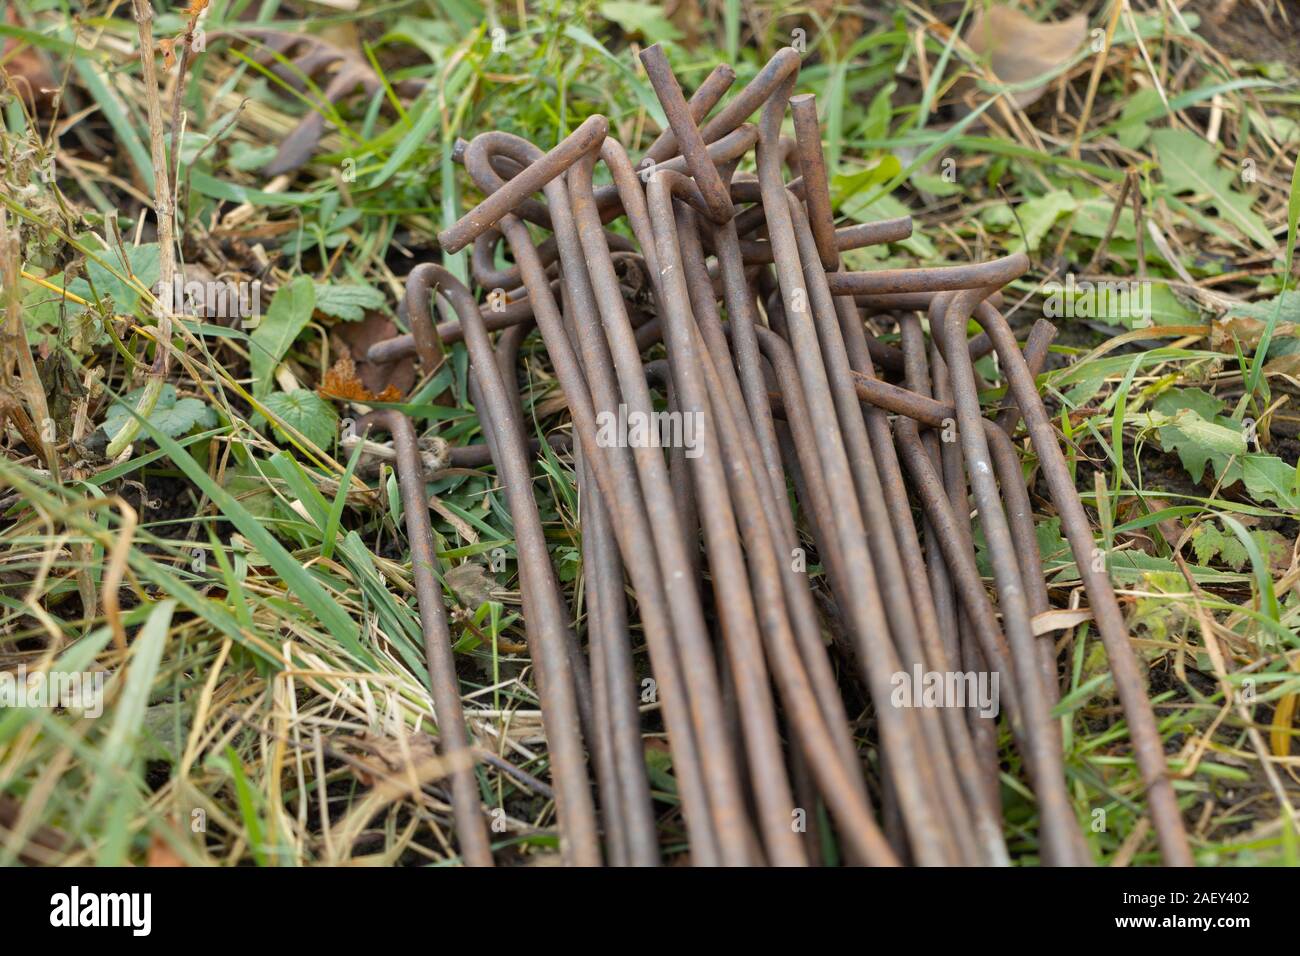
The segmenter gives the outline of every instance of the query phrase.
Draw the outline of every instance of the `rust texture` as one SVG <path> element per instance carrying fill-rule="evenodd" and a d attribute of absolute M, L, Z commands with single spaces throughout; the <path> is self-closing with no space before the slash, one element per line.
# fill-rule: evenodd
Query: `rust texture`
<path fill-rule="evenodd" d="M 414 355 L 427 375 L 462 341 L 469 357 L 469 393 L 485 443 L 451 450 L 451 467 L 494 468 L 514 523 L 524 623 L 545 727 L 555 826 L 566 863 L 653 866 L 685 852 L 693 865 L 1009 865 L 997 733 L 1004 720 L 1035 804 L 1030 852 L 1048 865 L 1089 865 L 1086 810 L 1068 789 L 1057 704 L 1065 667 L 1042 615 L 1053 606 L 1035 535 L 1035 503 L 1059 516 L 1106 651 L 1164 862 L 1186 866 L 1192 859 L 1155 722 L 1111 581 L 1095 560 L 1092 530 L 1037 383 L 1056 329 L 1040 320 L 1021 344 L 1003 313 L 1003 288 L 1029 270 L 1025 255 L 925 268 L 851 270 L 852 250 L 910 237 L 910 218 L 844 226 L 836 222 L 814 96 L 798 94 L 800 55 L 783 48 L 740 90 L 732 66 L 718 66 L 688 98 L 657 44 L 640 55 L 668 125 L 637 162 L 594 115 L 546 151 L 506 132 L 483 132 L 454 151 L 484 199 L 437 236 L 445 254 L 468 248 L 472 289 L 439 265 L 421 264 L 408 276 L 403 311 L 411 332 L 371 347 L 366 359 L 384 363 Z M 462 759 L 450 785 L 458 847 L 466 864 L 492 863 L 456 676 L 413 424 L 392 408 L 362 420 L 392 434 L 442 749 Z M 535 496 L 538 441 L 529 435 L 515 367 L 532 332 L 565 402 L 568 431 L 549 435 L 549 449 L 573 462 L 583 580 L 571 606 L 560 586 Z M 896 693 L 924 673 L 998 687 L 993 714 L 974 700 L 925 705 Z M 652 785 L 644 750 L 649 732 L 667 745 L 674 793 Z M 610 436 L 611 424 L 637 420 L 674 426 L 669 442 Z M 975 363 L 992 354 L 1002 389 L 992 400 Z M 1028 450 L 1037 467 L 1027 484 L 1020 458 Z M 976 555 L 976 532 L 986 544 L 984 578 Z"/>

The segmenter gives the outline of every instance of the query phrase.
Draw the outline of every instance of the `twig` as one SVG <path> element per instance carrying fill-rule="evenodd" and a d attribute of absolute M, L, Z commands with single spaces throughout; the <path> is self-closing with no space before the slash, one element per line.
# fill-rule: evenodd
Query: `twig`
<path fill-rule="evenodd" d="M 108 446 L 107 455 L 112 459 L 120 455 L 139 433 L 140 419 L 148 418 L 155 407 L 170 365 L 170 348 L 175 270 L 174 217 L 163 122 L 155 60 L 152 28 L 153 12 L 150 0 L 131 0 L 139 33 L 142 74 L 150 131 L 151 157 L 154 176 L 154 202 L 158 233 L 160 296 L 153 305 L 158 319 L 157 352 L 142 395 L 136 407 L 137 417 L 127 421 Z"/>
<path fill-rule="evenodd" d="M 1094 272 L 1097 265 L 1102 259 L 1112 236 L 1116 229 L 1134 179 L 1133 171 L 1129 170 L 1121 186 L 1119 195 L 1114 204 L 1109 222 L 1104 235 L 1084 271 L 1088 273 Z"/>
<path fill-rule="evenodd" d="M 24 439 L 45 458 L 51 474 L 58 480 L 58 458 L 51 428 L 52 422 L 41 381 L 31 354 L 22 317 L 21 291 L 19 281 L 21 253 L 17 232 L 9 232 L 5 210 L 0 209 L 0 268 L 6 293 L 6 306 L 2 352 L 4 357 L 0 362 L 0 404 L 24 434 Z M 25 423 L 21 408 L 16 402 L 19 393 L 26 402 L 32 420 Z M 11 362 L 16 360 L 18 368 L 18 382 L 13 383 Z"/>

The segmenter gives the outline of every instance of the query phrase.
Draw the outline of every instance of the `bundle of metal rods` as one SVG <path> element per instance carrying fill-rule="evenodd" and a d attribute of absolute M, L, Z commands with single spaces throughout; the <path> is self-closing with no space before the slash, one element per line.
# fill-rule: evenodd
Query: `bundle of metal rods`
<path fill-rule="evenodd" d="M 1053 633 L 1034 623 L 1050 606 L 1018 444 L 1027 439 L 1076 562 L 1109 661 L 1163 860 L 1191 863 L 1155 720 L 1112 586 L 1035 380 L 1056 330 L 1040 320 L 1022 346 L 1000 311 L 1000 288 L 1028 270 L 1022 253 L 974 265 L 854 272 L 842 267 L 842 251 L 909 237 L 910 218 L 836 228 L 813 96 L 794 96 L 801 58 L 785 48 L 719 110 L 736 73 L 720 65 L 687 101 L 658 45 L 640 55 L 669 124 L 637 165 L 594 115 L 547 153 L 509 133 L 483 132 L 455 152 L 486 199 L 438 237 L 448 254 L 472 245 L 472 270 L 485 302 L 440 265 L 419 265 L 407 281 L 405 306 L 412 332 L 372 347 L 368 359 L 438 361 L 442 345 L 463 338 L 472 364 L 471 395 L 515 525 L 523 615 L 541 703 L 562 853 L 570 864 L 654 865 L 661 862 L 664 804 L 653 801 L 646 769 L 631 621 L 648 651 L 690 862 L 699 865 L 851 864 L 1006 865 L 996 714 L 969 706 L 918 706 L 893 692 L 915 674 L 990 676 L 1037 807 L 1038 858 L 1050 866 L 1090 862 L 1064 773 L 1060 721 L 1051 717 L 1060 683 Z M 532 457 L 515 370 L 521 343 L 535 325 L 568 406 L 581 505 L 585 650 L 551 561 L 532 485 Z M 422 466 L 410 421 L 389 411 L 373 421 L 394 436 L 442 748 L 449 756 L 469 748 L 432 548 Z M 484 817 L 467 752 L 450 784 L 457 835 L 465 863 L 491 864 Z M 611 438 L 610 421 L 696 423 L 693 443 Z M 1008 397 L 986 418 L 974 361 L 993 352 Z M 864 316 L 897 317 L 900 348 L 869 335 Z M 991 594 L 977 565 L 972 523 L 978 520 L 992 568 Z M 434 295 L 455 314 L 435 325 Z M 596 164 L 603 163 L 613 183 L 594 187 Z M 758 175 L 737 172 L 752 148 Z M 631 236 L 605 227 L 622 216 Z M 662 340 L 666 359 L 643 358 Z M 795 137 L 781 136 L 788 109 Z"/>

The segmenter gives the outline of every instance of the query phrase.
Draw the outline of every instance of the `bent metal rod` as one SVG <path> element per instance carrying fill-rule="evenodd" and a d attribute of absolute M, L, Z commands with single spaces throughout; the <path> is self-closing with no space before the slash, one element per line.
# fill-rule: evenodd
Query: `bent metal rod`
<path fill-rule="evenodd" d="M 1035 619 L 1051 607 L 1018 449 L 1028 440 L 1071 549 L 1108 656 L 1164 861 L 1185 866 L 1191 857 L 1152 712 L 1111 583 L 1094 565 L 1092 531 L 1035 382 L 1055 329 L 1040 321 L 1022 347 L 1002 313 L 1000 289 L 1029 268 L 1023 254 L 973 264 L 857 272 L 845 268 L 846 251 L 910 236 L 911 219 L 837 227 L 813 96 L 794 95 L 801 59 L 785 48 L 728 100 L 736 72 L 723 64 L 687 99 L 658 45 L 641 57 L 669 124 L 637 164 L 599 116 L 589 117 L 547 153 L 510 133 L 484 132 L 453 151 L 485 199 L 437 237 L 446 253 L 473 246 L 471 272 L 484 300 L 440 266 L 419 265 L 408 278 L 405 311 L 412 333 L 372 346 L 366 358 L 381 362 L 415 354 L 427 372 L 452 342 L 464 341 L 470 359 L 470 393 L 486 444 L 451 451 L 463 466 L 494 466 L 514 523 L 524 624 L 541 702 L 561 854 L 570 864 L 655 865 L 684 850 L 695 865 L 811 865 L 835 857 L 859 865 L 1006 865 L 996 725 L 1004 716 L 1037 806 L 1034 854 L 1047 865 L 1089 864 L 1080 807 L 1067 790 L 1059 720 L 1051 718 L 1062 680 L 1052 636 L 1036 634 Z M 551 447 L 573 451 L 585 582 L 575 607 L 559 586 L 534 493 L 532 454 L 516 367 L 521 345 L 535 325 L 573 435 L 551 434 Z M 391 409 L 365 420 L 393 436 L 443 750 L 472 755 L 456 683 L 412 423 Z M 1000 716 L 973 706 L 914 707 L 896 700 L 900 677 L 933 673 L 998 679 Z M 467 767 L 450 780 L 456 837 L 464 863 L 490 864 L 478 792 Z M 602 423 L 620 415 L 698 423 L 692 448 L 602 440 Z M 650 787 L 643 734 L 664 735 L 673 791 Z M 974 360 L 995 353 L 1007 398 L 986 410 Z M 635 649 L 644 645 L 657 694 L 652 714 L 639 707 Z M 987 540 L 994 579 L 986 584 L 975 561 L 973 521 Z M 867 328 L 896 317 L 900 345 L 881 342 Z M 613 182 L 594 185 L 600 165 Z M 737 171 L 752 157 L 757 176 Z"/>

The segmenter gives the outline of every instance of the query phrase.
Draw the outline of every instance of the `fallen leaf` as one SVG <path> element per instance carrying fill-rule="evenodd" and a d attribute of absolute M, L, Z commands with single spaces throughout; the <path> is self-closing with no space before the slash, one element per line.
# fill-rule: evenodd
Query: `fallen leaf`
<path fill-rule="evenodd" d="M 398 331 L 396 325 L 385 316 L 376 314 L 357 322 L 340 323 L 333 328 L 331 338 L 340 354 L 345 352 L 353 359 L 357 379 L 373 394 L 382 394 L 389 385 L 393 386 L 400 394 L 405 395 L 415 383 L 416 375 L 414 355 L 394 362 L 381 364 L 369 362 L 364 359 L 371 346 L 395 336 Z"/>
<path fill-rule="evenodd" d="M 344 354 L 327 370 L 318 392 L 321 396 L 343 401 L 352 401 L 362 403 L 385 402 L 399 402 L 403 394 L 391 383 L 387 385 L 376 395 L 358 378 L 355 363 L 350 355 Z"/>
<path fill-rule="evenodd" d="M 1235 316 L 1213 323 L 1211 329 L 1211 345 L 1215 350 L 1234 355 L 1237 342 L 1247 354 L 1253 353 L 1261 340 L 1266 323 L 1248 316 Z M 1273 334 L 1274 341 L 1287 336 L 1295 335 L 1297 330 L 1294 324 L 1285 322 L 1276 324 Z"/>
<path fill-rule="evenodd" d="M 1059 68 L 1069 60 L 1083 43 L 1087 33 L 1087 18 L 1081 14 L 1056 23 L 1041 23 L 1012 8 L 997 6 L 986 11 L 978 10 L 965 37 L 966 42 L 976 54 L 988 55 L 990 68 L 999 80 L 1007 84 L 1017 84 L 1034 80 Z M 1048 88 L 1044 84 L 1009 94 L 1010 101 L 1022 108 L 1038 100 Z"/>
<path fill-rule="evenodd" d="M 493 599 L 493 595 L 499 588 L 498 582 L 487 573 L 482 565 L 471 562 L 466 562 L 451 569 L 445 576 L 446 583 L 461 603 L 472 610 L 476 610 L 482 605 Z"/>
<path fill-rule="evenodd" d="M 436 742 L 429 734 L 421 732 L 409 734 L 403 739 L 392 736 L 363 732 L 356 735 L 342 737 L 338 741 L 362 753 L 349 768 L 364 786 L 374 786 L 378 782 L 392 785 L 415 772 L 416 779 L 422 781 L 439 778 L 445 774 L 445 764 L 437 753 Z"/>
<path fill-rule="evenodd" d="M 1093 618 L 1092 610 L 1085 608 L 1079 609 L 1054 609 L 1037 614 L 1032 619 L 1031 623 L 1034 635 L 1039 636 L 1047 634 L 1057 630 L 1062 630 L 1074 627 Z"/>

